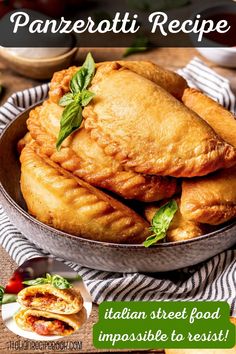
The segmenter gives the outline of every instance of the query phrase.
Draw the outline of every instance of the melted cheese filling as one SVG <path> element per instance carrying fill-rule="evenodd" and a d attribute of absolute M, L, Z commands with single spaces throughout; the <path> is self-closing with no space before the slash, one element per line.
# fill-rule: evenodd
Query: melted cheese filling
<path fill-rule="evenodd" d="M 73 328 L 65 322 L 62 321 L 57 319 L 50 318 L 46 318 L 42 316 L 38 317 L 38 316 L 29 315 L 31 316 L 28 316 L 26 321 L 31 327 L 34 332 L 40 335 L 48 336 L 51 335 L 63 335 L 65 332 L 73 330 Z"/>
<path fill-rule="evenodd" d="M 24 300 L 26 308 L 27 307 L 38 307 L 60 309 L 64 309 L 69 305 L 64 300 L 52 294 L 48 293 L 38 293 L 36 294 L 27 296 Z"/>

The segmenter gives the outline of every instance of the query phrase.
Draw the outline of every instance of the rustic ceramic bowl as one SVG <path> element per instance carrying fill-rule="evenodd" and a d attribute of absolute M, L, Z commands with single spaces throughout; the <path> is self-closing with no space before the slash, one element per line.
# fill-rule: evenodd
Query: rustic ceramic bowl
<path fill-rule="evenodd" d="M 236 223 L 234 222 L 206 235 L 191 240 L 169 243 L 162 243 L 150 248 L 145 248 L 141 245 L 124 245 L 98 242 L 85 239 L 68 234 L 48 226 L 36 220 L 35 218 L 28 214 L 21 194 L 19 182 L 20 176 L 20 167 L 16 147 L 17 141 L 26 133 L 26 121 L 30 109 L 18 116 L 5 130 L 0 139 L 0 159 L 1 163 L 0 172 L 0 201 L 13 224 L 32 242 L 37 246 L 55 255 L 80 264 L 87 267 L 108 271 L 123 272 L 160 272 L 169 271 L 197 264 L 233 246 L 236 242 Z"/>
<path fill-rule="evenodd" d="M 1 47 L 0 50 L 0 58 L 7 64 L 9 68 L 22 75 L 30 78 L 42 80 L 51 78 L 54 72 L 59 71 L 70 66 L 70 65 L 78 50 L 78 48 L 74 47 L 64 54 L 53 57 L 47 58 L 32 58 L 32 59 L 12 54 L 9 50 Z"/>

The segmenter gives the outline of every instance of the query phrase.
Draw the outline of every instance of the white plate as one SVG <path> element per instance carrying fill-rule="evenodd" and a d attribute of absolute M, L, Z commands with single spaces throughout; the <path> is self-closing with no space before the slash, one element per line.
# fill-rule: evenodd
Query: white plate
<path fill-rule="evenodd" d="M 25 338 L 34 340 L 47 341 L 60 339 L 64 338 L 61 336 L 42 336 L 32 332 L 25 331 L 18 327 L 14 319 L 14 316 L 16 313 L 21 307 L 17 302 L 13 302 L 15 303 L 11 303 L 2 305 L 2 318 L 4 323 L 9 330 L 18 335 Z M 84 308 L 86 309 L 87 315 L 87 321 L 91 313 L 92 307 L 92 300 L 90 295 L 83 282 L 84 281 L 78 281 L 73 283 L 73 287 L 74 287 L 80 291 L 82 296 L 84 300 Z M 63 276 L 66 276 L 66 273 L 59 273 Z"/>

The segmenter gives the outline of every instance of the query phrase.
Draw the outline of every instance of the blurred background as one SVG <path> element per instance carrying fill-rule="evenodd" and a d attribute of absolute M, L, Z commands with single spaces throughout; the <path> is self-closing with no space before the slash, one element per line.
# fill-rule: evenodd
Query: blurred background
<path fill-rule="evenodd" d="M 141 31 L 136 35 L 114 36 L 111 32 L 103 37 L 81 35 L 69 34 L 59 38 L 55 35 L 45 35 L 47 42 L 46 47 L 34 48 L 40 44 L 29 40 L 30 45 L 22 48 L 22 42 L 18 41 L 16 47 L 0 46 L 0 102 L 2 103 L 14 92 L 49 81 L 54 72 L 75 65 L 79 66 L 84 60 L 87 53 L 91 51 L 96 61 L 115 60 L 123 58 L 131 60 L 150 60 L 169 69 L 176 70 L 184 66 L 195 56 L 202 58 L 207 64 L 215 68 L 221 74 L 229 78 L 232 82 L 233 90 L 236 85 L 234 76 L 236 64 L 236 37 L 236 2 L 232 0 L 219 1 L 211 0 L 202 1 L 198 0 L 125 0 L 117 1 L 103 0 L 0 0 L 0 27 L 12 11 L 27 9 L 36 17 L 60 19 L 62 16 L 73 21 L 80 19 L 86 20 L 90 15 L 96 25 L 103 20 L 112 21 L 114 14 L 118 11 L 122 14 L 128 10 L 131 14 L 137 13 Z M 150 35 L 150 25 L 147 20 L 149 14 L 155 11 L 162 11 L 167 13 L 170 19 L 191 19 L 199 12 L 203 18 L 217 20 L 225 18 L 231 22 L 231 32 L 219 38 L 206 35 L 201 48 L 188 36 L 178 35 L 177 40 L 169 34 L 168 39 L 158 34 Z M 6 36 L 1 36 L 0 41 L 6 40 Z M 207 48 L 212 46 L 217 48 Z"/>

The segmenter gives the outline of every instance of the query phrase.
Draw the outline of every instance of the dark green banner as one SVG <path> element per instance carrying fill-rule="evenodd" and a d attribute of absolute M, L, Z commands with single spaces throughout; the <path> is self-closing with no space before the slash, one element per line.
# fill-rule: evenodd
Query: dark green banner
<path fill-rule="evenodd" d="M 229 315 L 230 311 L 229 306 L 226 302 L 105 302 L 99 305 L 99 322 L 93 326 L 93 342 L 95 347 L 101 349 L 146 349 L 169 348 L 232 348 L 235 344 L 235 326 L 229 322 Z"/>

